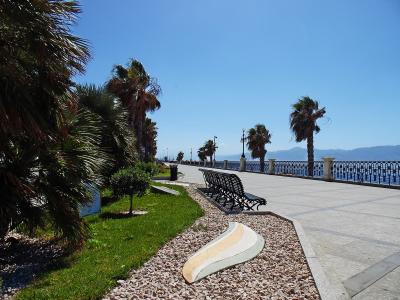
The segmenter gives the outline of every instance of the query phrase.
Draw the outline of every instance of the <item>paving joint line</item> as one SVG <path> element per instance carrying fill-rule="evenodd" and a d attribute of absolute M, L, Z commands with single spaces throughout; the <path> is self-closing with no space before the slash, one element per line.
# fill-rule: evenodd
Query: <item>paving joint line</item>
<path fill-rule="evenodd" d="M 343 284 L 350 296 L 353 297 L 372 285 L 379 280 L 399 267 L 400 267 L 400 252 L 398 252 L 393 254 L 370 266 L 361 272 L 352 276 L 343 282 Z"/>
<path fill-rule="evenodd" d="M 340 232 L 332 230 L 326 229 L 310 226 L 303 227 L 307 230 L 316 231 L 333 234 L 334 235 L 352 238 L 380 245 L 399 247 L 400 247 L 400 245 L 395 243 L 388 242 L 374 239 L 355 235 Z"/>

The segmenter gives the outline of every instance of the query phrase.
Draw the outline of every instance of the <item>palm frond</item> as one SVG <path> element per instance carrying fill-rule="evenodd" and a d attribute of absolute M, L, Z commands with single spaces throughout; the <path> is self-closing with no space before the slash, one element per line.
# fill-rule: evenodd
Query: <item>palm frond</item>
<path fill-rule="evenodd" d="M 249 129 L 247 135 L 246 139 L 248 148 L 251 152 L 252 159 L 253 158 L 264 158 L 267 151 L 264 146 L 268 143 L 271 143 L 271 134 L 270 134 L 268 129 L 266 129 L 265 125 L 261 124 L 256 124 L 254 128 Z"/>
<path fill-rule="evenodd" d="M 313 134 L 313 131 L 319 133 L 320 129 L 315 122 L 326 114 L 325 108 L 319 109 L 319 105 L 318 101 L 315 101 L 308 96 L 304 96 L 296 102 L 293 106 L 294 111 L 290 114 L 290 126 L 297 142 L 305 140 Z"/>

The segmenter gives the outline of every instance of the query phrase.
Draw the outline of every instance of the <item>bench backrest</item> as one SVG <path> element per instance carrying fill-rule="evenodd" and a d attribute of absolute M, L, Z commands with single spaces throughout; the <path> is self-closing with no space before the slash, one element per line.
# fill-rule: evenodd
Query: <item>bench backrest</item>
<path fill-rule="evenodd" d="M 235 174 L 219 172 L 214 171 L 205 169 L 199 169 L 203 174 L 205 180 L 207 184 L 212 186 L 216 188 L 220 188 L 237 195 L 242 196 L 244 195 L 244 191 L 242 183 L 239 177 Z"/>
<path fill-rule="evenodd" d="M 213 187 L 218 187 L 221 185 L 217 174 L 215 173 L 218 173 L 210 170 L 204 169 L 199 169 L 203 174 L 203 176 L 207 184 L 212 186 Z"/>
<path fill-rule="evenodd" d="M 235 174 L 230 174 L 230 180 L 232 187 L 232 191 L 233 193 L 238 195 L 239 196 L 243 196 L 244 194 L 244 189 L 241 181 L 239 177 Z"/>

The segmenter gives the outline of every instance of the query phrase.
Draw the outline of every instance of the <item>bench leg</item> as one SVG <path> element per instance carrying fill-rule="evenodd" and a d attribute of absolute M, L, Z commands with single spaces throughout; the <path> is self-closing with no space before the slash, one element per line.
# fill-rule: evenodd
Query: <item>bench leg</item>
<path fill-rule="evenodd" d="M 262 205 L 266 205 L 267 203 L 265 199 L 264 201 L 260 201 L 258 204 L 256 210 L 257 208 L 257 212 L 259 210 L 259 206 Z"/>

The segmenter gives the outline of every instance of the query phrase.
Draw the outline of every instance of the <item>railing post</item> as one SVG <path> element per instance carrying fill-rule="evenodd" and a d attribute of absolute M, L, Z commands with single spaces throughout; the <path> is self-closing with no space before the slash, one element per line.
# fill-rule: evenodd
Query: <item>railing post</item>
<path fill-rule="evenodd" d="M 333 180 L 333 176 L 332 169 L 333 162 L 335 158 L 331 157 L 323 157 L 323 162 L 324 160 L 323 167 L 323 179 L 327 181 L 331 181 Z"/>
<path fill-rule="evenodd" d="M 239 172 L 247 171 L 246 170 L 246 158 L 242 157 L 241 156 L 240 161 Z"/>
<path fill-rule="evenodd" d="M 228 169 L 228 160 L 224 160 L 223 169 L 226 169 L 224 170 Z"/>
<path fill-rule="evenodd" d="M 205 158 L 204 163 L 204 167 L 207 167 L 207 160 Z"/>
<path fill-rule="evenodd" d="M 275 165 L 276 159 L 269 159 L 269 163 L 268 174 L 272 175 L 275 174 Z"/>

